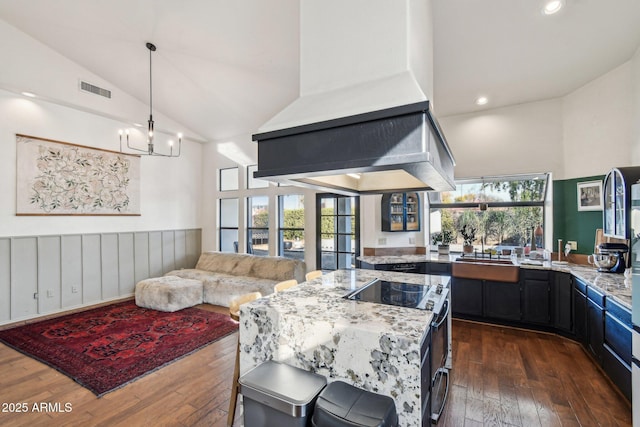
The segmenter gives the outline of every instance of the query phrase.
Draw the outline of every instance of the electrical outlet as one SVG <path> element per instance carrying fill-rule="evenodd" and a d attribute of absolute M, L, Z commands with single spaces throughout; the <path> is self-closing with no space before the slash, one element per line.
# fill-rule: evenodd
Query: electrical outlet
<path fill-rule="evenodd" d="M 385 238 L 379 238 L 378 240 L 378 244 L 381 245 L 386 245 L 387 243 L 387 239 Z"/>
<path fill-rule="evenodd" d="M 78 289 L 77 286 L 72 286 L 71 291 L 73 293 L 78 293 Z"/>
<path fill-rule="evenodd" d="M 415 238 L 413 237 L 409 237 L 409 244 L 415 244 Z"/>
<path fill-rule="evenodd" d="M 51 298 L 52 296 L 53 298 L 54 294 L 53 290 L 47 290 L 47 297 Z"/>
<path fill-rule="evenodd" d="M 566 243 L 568 243 L 573 251 L 577 250 L 577 241 L 569 241 Z"/>

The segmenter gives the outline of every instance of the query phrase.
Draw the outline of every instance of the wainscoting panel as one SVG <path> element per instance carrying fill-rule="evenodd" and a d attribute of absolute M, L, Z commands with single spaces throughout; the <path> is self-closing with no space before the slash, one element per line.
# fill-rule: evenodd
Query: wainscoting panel
<path fill-rule="evenodd" d="M 175 235 L 173 231 L 162 231 L 162 247 L 163 255 L 162 259 L 163 271 L 171 271 L 176 269 L 175 256 Z"/>
<path fill-rule="evenodd" d="M 162 232 L 149 232 L 149 263 L 150 277 L 157 277 L 163 275 L 163 257 L 162 236 Z"/>
<path fill-rule="evenodd" d="M 102 261 L 101 272 L 101 299 L 109 299 L 117 297 L 119 294 L 119 257 L 118 234 L 101 234 L 101 257 Z"/>
<path fill-rule="evenodd" d="M 38 314 L 38 303 L 37 299 L 38 285 L 37 281 L 38 277 L 37 262 L 37 237 L 22 237 L 20 238 L 12 238 L 11 245 L 11 317 L 17 319 L 30 317 Z"/>
<path fill-rule="evenodd" d="M 137 232 L 134 236 L 134 248 L 135 270 L 134 275 L 136 283 L 146 278 L 151 277 L 149 273 L 149 233 L 145 232 Z"/>
<path fill-rule="evenodd" d="M 101 250 L 101 236 L 98 234 L 82 235 L 82 259 L 83 281 L 83 304 L 88 304 L 100 302 L 102 298 L 102 273 Z"/>
<path fill-rule="evenodd" d="M 10 254 L 11 242 L 9 238 L 0 238 L 0 323 L 8 320 L 12 317 L 10 312 L 11 306 L 10 302 L 11 298 L 10 288 L 11 278 L 10 273 L 11 259 Z"/>
<path fill-rule="evenodd" d="M 61 309 L 61 240 L 60 236 L 47 236 L 45 237 L 38 237 L 37 246 L 38 258 L 38 312 L 51 312 Z"/>
<path fill-rule="evenodd" d="M 150 277 L 156 277 L 176 268 L 194 268 L 201 251 L 201 229 L 190 229 L 75 235 L 0 237 L 0 325 L 134 295 L 136 282 Z"/>
<path fill-rule="evenodd" d="M 81 305 L 83 300 L 82 295 L 83 290 L 82 285 L 83 281 L 82 266 L 82 235 L 65 235 L 61 237 L 61 279 L 62 287 L 61 291 L 62 299 L 62 308 L 68 308 Z"/>
<path fill-rule="evenodd" d="M 134 245 L 134 233 L 121 233 L 119 236 L 119 263 L 120 295 L 134 294 L 135 286 Z"/>

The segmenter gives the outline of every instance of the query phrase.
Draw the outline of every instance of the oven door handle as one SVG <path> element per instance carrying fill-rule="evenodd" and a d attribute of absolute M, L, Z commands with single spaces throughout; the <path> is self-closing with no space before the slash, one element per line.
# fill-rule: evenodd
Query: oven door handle
<path fill-rule="evenodd" d="M 442 310 L 441 311 L 439 315 L 437 320 L 432 323 L 432 327 L 436 329 L 439 329 L 446 320 L 447 322 L 447 316 L 448 318 L 450 308 L 449 301 L 445 300 L 443 304 L 444 314 Z"/>

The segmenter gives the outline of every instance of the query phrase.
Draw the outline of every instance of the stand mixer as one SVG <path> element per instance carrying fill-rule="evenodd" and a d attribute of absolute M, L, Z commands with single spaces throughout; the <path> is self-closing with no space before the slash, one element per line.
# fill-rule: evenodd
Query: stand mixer
<path fill-rule="evenodd" d="M 629 252 L 629 248 L 626 244 L 618 243 L 603 243 L 598 246 L 599 255 L 603 256 L 598 259 L 602 262 L 596 262 L 596 255 L 593 256 L 599 272 L 624 273 L 627 266 L 625 258 L 625 254 Z"/>

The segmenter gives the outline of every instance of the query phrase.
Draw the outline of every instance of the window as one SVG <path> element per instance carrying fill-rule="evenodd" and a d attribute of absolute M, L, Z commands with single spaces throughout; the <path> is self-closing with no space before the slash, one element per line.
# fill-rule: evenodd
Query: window
<path fill-rule="evenodd" d="M 263 256 L 267 256 L 269 252 L 269 201 L 268 196 L 255 196 L 247 198 L 247 253 Z"/>
<path fill-rule="evenodd" d="M 317 243 L 317 264 L 323 270 L 350 269 L 355 267 L 356 258 L 359 254 L 359 197 L 354 197 L 322 194 L 317 194 L 316 199 L 317 225 L 316 237 Z"/>
<path fill-rule="evenodd" d="M 278 254 L 285 257 L 298 259 L 304 261 L 305 239 L 304 229 L 305 225 L 304 195 L 283 195 L 278 197 L 279 205 L 279 226 L 278 249 Z"/>
<path fill-rule="evenodd" d="M 219 247 L 221 252 L 238 252 L 238 226 L 239 204 L 237 198 L 231 198 L 227 199 L 219 199 L 219 222 L 220 236 Z"/>
<path fill-rule="evenodd" d="M 257 169 L 257 165 L 251 165 L 247 167 L 247 189 L 267 188 L 269 186 L 269 182 L 265 180 L 258 179 L 254 179 L 253 174 Z"/>
<path fill-rule="evenodd" d="M 461 251 L 464 242 L 460 231 L 466 225 L 476 230 L 476 239 L 472 242 L 475 250 L 480 251 L 490 248 L 497 250 L 518 247 L 530 247 L 533 233 L 538 226 L 543 226 L 544 218 L 544 203 L 548 182 L 548 174 L 536 174 L 532 175 L 508 176 L 457 181 L 456 190 L 449 192 L 429 193 L 430 205 L 430 231 L 432 244 L 442 241 L 450 243 L 452 251 Z M 544 240 L 538 240 L 536 246 L 545 245 Z"/>
<path fill-rule="evenodd" d="M 238 176 L 238 167 L 219 169 L 219 191 L 231 191 L 239 189 Z"/>

